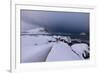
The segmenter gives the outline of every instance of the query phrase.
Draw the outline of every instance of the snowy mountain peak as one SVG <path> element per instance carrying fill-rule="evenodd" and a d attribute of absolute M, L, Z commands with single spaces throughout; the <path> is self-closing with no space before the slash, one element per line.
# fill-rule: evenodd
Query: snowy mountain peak
<path fill-rule="evenodd" d="M 34 34 L 46 34 L 47 32 L 45 28 L 39 27 L 41 28 L 37 28 L 33 29 L 27 31 L 27 33 Z"/>
<path fill-rule="evenodd" d="M 81 33 L 79 34 L 81 35 L 88 35 L 84 32 L 83 32 Z"/>

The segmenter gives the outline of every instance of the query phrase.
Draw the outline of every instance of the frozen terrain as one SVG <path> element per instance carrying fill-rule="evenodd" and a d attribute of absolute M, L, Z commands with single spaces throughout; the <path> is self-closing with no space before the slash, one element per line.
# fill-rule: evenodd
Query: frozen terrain
<path fill-rule="evenodd" d="M 53 45 L 52 49 L 47 58 L 46 61 L 60 61 L 73 60 L 80 60 L 81 58 L 76 55 L 71 49 L 71 47 L 67 44 L 63 42 L 59 42 L 61 41 L 57 42 Z"/>
<path fill-rule="evenodd" d="M 21 35 L 21 63 L 39 62 L 52 61 L 60 61 L 75 60 L 81 60 L 88 59 L 89 57 L 89 46 L 85 43 L 72 43 L 72 38 L 71 40 L 70 36 L 61 36 L 55 35 L 51 36 L 47 35 L 41 35 L 44 34 L 51 34 L 49 33 L 43 28 L 37 28 L 35 29 L 28 30 L 25 34 L 24 32 L 25 35 Z M 79 39 L 75 39 L 76 42 Z M 30 35 L 31 34 L 33 35 Z"/>

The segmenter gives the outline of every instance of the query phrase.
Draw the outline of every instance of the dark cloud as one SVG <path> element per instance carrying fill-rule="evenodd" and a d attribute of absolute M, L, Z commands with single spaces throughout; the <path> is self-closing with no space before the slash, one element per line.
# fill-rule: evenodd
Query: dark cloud
<path fill-rule="evenodd" d="M 71 12 L 59 12 L 45 11 L 41 11 L 27 10 L 21 10 L 21 20 L 28 22 L 26 23 L 30 23 L 29 25 L 37 26 L 38 24 L 38 26 L 47 28 L 48 31 L 54 33 L 52 32 L 56 33 L 60 32 L 65 33 L 79 33 L 84 32 L 88 33 L 89 31 L 89 13 Z"/>

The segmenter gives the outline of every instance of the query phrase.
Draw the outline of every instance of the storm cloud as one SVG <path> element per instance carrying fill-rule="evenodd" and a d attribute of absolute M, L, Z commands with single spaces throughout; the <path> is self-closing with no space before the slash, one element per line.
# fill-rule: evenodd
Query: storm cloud
<path fill-rule="evenodd" d="M 64 12 L 48 11 L 32 10 L 21 10 L 20 15 L 21 13 L 21 28 L 22 26 L 21 31 L 25 30 L 24 31 L 31 29 L 37 28 L 38 27 L 42 27 L 46 28 L 49 32 L 54 33 L 79 33 L 84 32 L 89 33 L 89 13 L 75 12 Z M 25 24 L 25 23 L 22 22 L 26 22 L 27 24 L 27 26 Z M 29 28 L 27 30 L 26 27 Z"/>

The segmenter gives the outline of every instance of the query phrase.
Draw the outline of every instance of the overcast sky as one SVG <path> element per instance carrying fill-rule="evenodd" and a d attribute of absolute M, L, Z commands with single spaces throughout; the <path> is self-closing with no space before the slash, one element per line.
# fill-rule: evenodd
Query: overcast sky
<path fill-rule="evenodd" d="M 54 33 L 79 33 L 84 32 L 88 33 L 89 31 L 89 13 L 72 12 L 58 12 L 42 11 L 26 10 L 21 10 L 21 30 L 27 31 L 25 30 L 33 29 L 39 27 L 45 27 L 49 32 Z"/>

